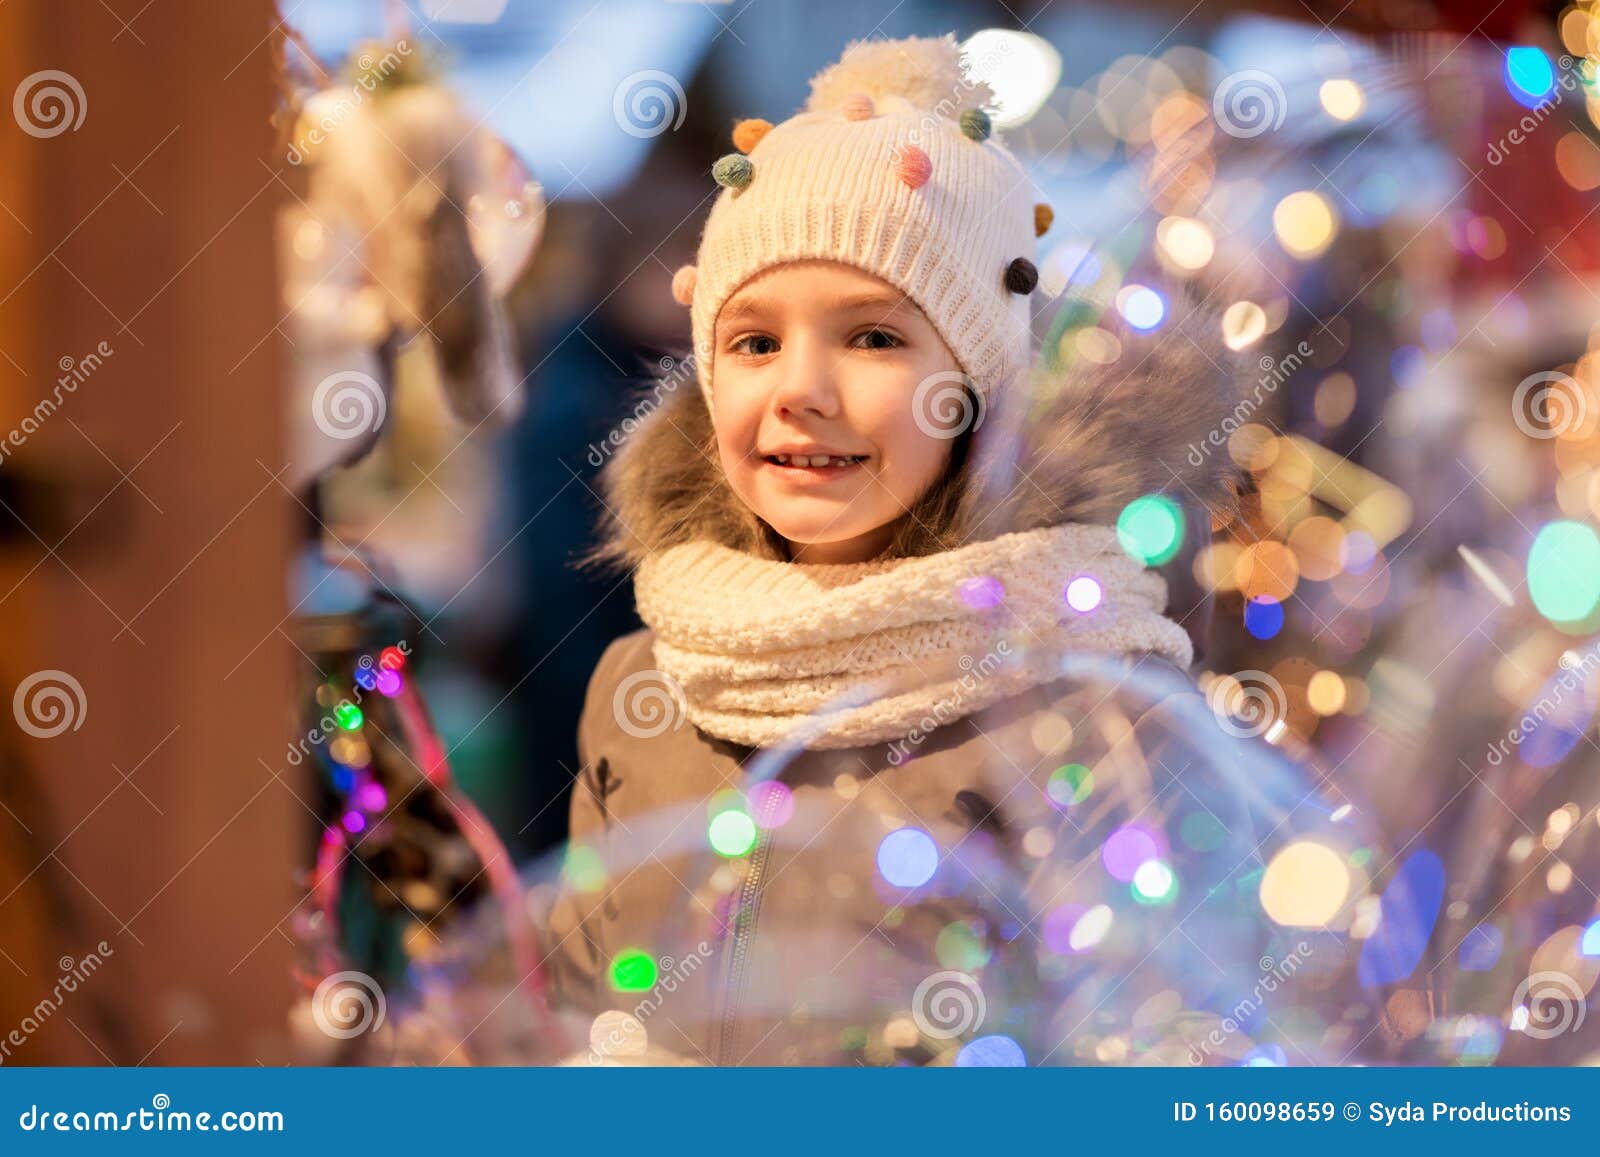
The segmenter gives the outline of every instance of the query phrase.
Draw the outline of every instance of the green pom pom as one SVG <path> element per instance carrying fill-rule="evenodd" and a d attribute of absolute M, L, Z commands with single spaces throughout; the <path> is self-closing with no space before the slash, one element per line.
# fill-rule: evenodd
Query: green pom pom
<path fill-rule="evenodd" d="M 741 189 L 749 184 L 753 176 L 753 164 L 747 157 L 737 154 L 729 154 L 720 158 L 712 167 L 712 176 L 718 184 L 728 188 Z"/>
<path fill-rule="evenodd" d="M 961 112 L 959 119 L 960 128 L 964 135 L 975 141 L 984 141 L 991 135 L 992 123 L 990 117 L 981 108 L 969 108 Z"/>

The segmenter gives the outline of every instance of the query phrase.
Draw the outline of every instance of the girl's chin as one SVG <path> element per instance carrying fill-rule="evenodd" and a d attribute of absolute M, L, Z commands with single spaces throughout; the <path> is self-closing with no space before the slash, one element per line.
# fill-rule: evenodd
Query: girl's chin
<path fill-rule="evenodd" d="M 786 521 L 767 518 L 767 522 L 789 545 L 792 553 L 803 553 L 809 561 L 823 562 L 834 561 L 848 562 L 865 560 L 876 556 L 888 542 L 882 526 L 845 526 L 841 520 L 832 521 L 811 519 Z"/>

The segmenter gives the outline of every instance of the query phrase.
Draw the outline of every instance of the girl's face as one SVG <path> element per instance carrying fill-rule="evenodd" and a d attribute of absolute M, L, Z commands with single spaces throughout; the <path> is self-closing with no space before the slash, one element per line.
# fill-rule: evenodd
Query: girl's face
<path fill-rule="evenodd" d="M 721 465 L 736 494 L 788 543 L 792 560 L 819 563 L 861 562 L 875 557 L 887 547 L 910 507 L 945 471 L 956 431 L 948 411 L 940 421 L 926 398 L 947 395 L 960 366 L 928 319 L 905 295 L 882 280 L 840 262 L 806 261 L 772 267 L 745 284 L 723 306 L 715 326 L 713 418 Z M 917 387 L 935 375 L 943 375 L 919 395 Z"/>

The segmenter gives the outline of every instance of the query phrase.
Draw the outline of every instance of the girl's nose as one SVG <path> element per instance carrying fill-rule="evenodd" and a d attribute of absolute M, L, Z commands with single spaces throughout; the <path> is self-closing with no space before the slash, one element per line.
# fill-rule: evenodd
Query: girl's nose
<path fill-rule="evenodd" d="M 781 416 L 804 413 L 823 418 L 831 418 L 838 414 L 840 401 L 835 379 L 838 367 L 822 343 L 801 338 L 787 343 L 779 381 L 774 390 L 772 401 L 774 410 Z"/>

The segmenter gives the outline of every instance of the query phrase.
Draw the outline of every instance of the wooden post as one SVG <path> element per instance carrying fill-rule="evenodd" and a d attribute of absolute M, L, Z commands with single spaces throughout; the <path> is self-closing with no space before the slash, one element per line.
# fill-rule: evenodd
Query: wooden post
<path fill-rule="evenodd" d="M 292 502 L 273 477 L 285 465 L 280 410 L 283 357 L 272 223 L 283 190 L 268 172 L 277 14 L 271 0 L 107 0 L 103 3 L 13 0 L 0 6 L 0 515 L 0 804 L 0 983 L 0 1063 L 283 1064 L 293 956 L 284 928 L 296 898 L 293 860 L 308 819 L 281 769 L 294 666 L 283 623 Z"/>

